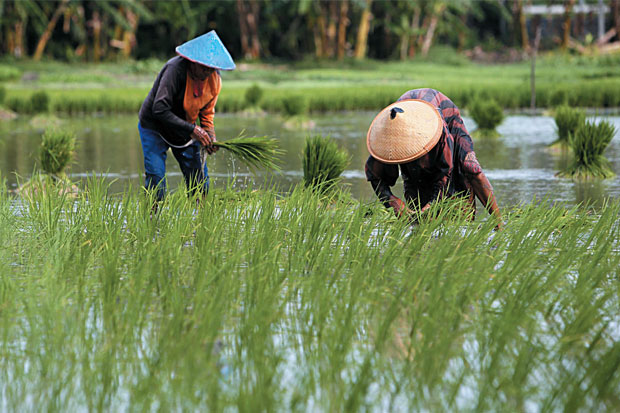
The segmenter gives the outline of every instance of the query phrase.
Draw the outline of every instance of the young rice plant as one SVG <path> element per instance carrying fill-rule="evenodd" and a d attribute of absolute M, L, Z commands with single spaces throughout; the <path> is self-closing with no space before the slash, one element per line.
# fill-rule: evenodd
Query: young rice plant
<path fill-rule="evenodd" d="M 344 149 L 340 149 L 334 140 L 328 136 L 316 135 L 313 137 L 306 137 L 305 144 L 302 156 L 303 176 L 303 182 L 305 187 L 312 188 L 324 193 L 330 190 L 339 182 L 342 174 L 350 161 L 350 157 Z"/>
<path fill-rule="evenodd" d="M 571 177 L 577 179 L 600 178 L 612 178 L 615 174 L 610 163 L 604 156 L 604 152 L 611 141 L 615 133 L 615 127 L 604 119 L 597 124 L 593 121 L 587 121 L 577 128 L 574 134 L 571 134 L 569 140 L 573 153 L 573 159 L 565 171 L 559 173 L 560 176 Z"/>
<path fill-rule="evenodd" d="M 56 193 L 41 194 L 16 202 L 0 189 L 0 326 L 0 404 L 9 411 L 342 411 L 615 411 L 620 397 L 620 347 L 617 328 L 620 318 L 617 279 L 620 257 L 614 247 L 620 244 L 620 203 L 617 199 L 594 212 L 539 201 L 505 213 L 505 230 L 494 233 L 492 220 L 445 219 L 440 215 L 415 227 L 384 212 L 381 203 L 338 202 L 325 209 L 323 196 L 300 186 L 284 198 L 274 190 L 211 191 L 197 209 L 196 198 L 177 190 L 162 201 L 158 215 L 150 217 L 151 203 L 137 187 L 113 195 L 104 179 L 92 177 L 75 199 Z"/>
<path fill-rule="evenodd" d="M 558 139 L 554 144 L 558 143 L 567 147 L 569 146 L 569 136 L 575 133 L 578 128 L 585 123 L 585 112 L 579 108 L 575 108 L 565 105 L 556 108 L 554 119 L 557 127 L 558 135 Z"/>
<path fill-rule="evenodd" d="M 470 113 L 479 128 L 475 135 L 482 137 L 494 137 L 498 136 L 496 128 L 502 121 L 504 117 L 502 107 L 493 99 L 489 99 L 477 98 L 470 106 Z"/>

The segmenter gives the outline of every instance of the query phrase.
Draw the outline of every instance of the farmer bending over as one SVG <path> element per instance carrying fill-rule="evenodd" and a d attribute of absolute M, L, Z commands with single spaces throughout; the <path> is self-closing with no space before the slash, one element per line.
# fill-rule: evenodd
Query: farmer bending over
<path fill-rule="evenodd" d="M 140 110 L 138 127 L 144 156 L 145 178 L 145 188 L 157 190 L 157 201 L 164 197 L 166 188 L 165 175 L 165 162 L 169 147 L 179 164 L 187 185 L 192 190 L 199 188 L 204 193 L 208 192 L 209 180 L 205 152 L 212 155 L 218 148 L 212 145 L 216 140 L 214 125 L 214 115 L 216 102 L 221 89 L 221 78 L 218 70 L 233 70 L 235 65 L 229 53 L 221 42 L 214 30 L 177 47 L 176 52 L 179 56 L 174 57 L 165 64 L 156 79 Z"/>
<path fill-rule="evenodd" d="M 435 90 L 426 88 L 411 90 L 402 95 L 397 101 L 383 109 L 374 119 L 367 133 L 367 146 L 370 154 L 365 167 L 366 175 L 379 199 L 388 208 L 392 208 L 397 216 L 413 217 L 414 213 L 410 208 L 420 207 L 420 212 L 424 212 L 436 201 L 444 197 L 460 195 L 466 198 L 473 219 L 475 212 L 475 196 L 497 220 L 497 228 L 501 227 L 501 215 L 491 185 L 476 158 L 472 140 L 465 127 L 458 108 L 449 98 Z M 394 186 L 399 175 L 399 169 L 404 182 L 405 203 L 391 192 L 390 187 Z"/>

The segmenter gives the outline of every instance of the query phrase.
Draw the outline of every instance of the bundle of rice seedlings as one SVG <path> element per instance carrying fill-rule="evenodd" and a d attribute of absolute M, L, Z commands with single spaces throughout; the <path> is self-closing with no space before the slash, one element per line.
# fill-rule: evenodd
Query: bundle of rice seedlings
<path fill-rule="evenodd" d="M 556 109 L 554 118 L 558 131 L 558 140 L 551 145 L 560 144 L 568 146 L 569 142 L 569 135 L 574 134 L 578 127 L 584 124 L 585 120 L 585 112 L 582 110 L 577 108 L 573 108 L 563 104 Z"/>
<path fill-rule="evenodd" d="M 75 146 L 75 137 L 73 133 L 65 130 L 59 130 L 52 128 L 47 128 L 43 136 L 41 144 L 39 148 L 39 158 L 42 170 L 46 173 L 53 176 L 58 176 L 63 174 L 65 169 L 69 164 L 73 158 Z"/>
<path fill-rule="evenodd" d="M 331 189 L 334 185 L 340 181 L 342 173 L 348 165 L 350 158 L 348 154 L 345 150 L 338 147 L 335 141 L 328 136 L 318 135 L 306 138 L 302 161 L 303 165 L 303 182 L 305 187 L 325 192 Z"/>
<path fill-rule="evenodd" d="M 282 108 L 285 116 L 290 117 L 303 115 L 307 112 L 308 108 L 308 102 L 304 96 L 300 95 L 291 95 L 283 98 L 282 101 Z"/>
<path fill-rule="evenodd" d="M 257 106 L 262 98 L 263 94 L 263 90 L 258 84 L 254 84 L 248 88 L 245 93 L 245 100 L 250 107 Z"/>
<path fill-rule="evenodd" d="M 482 137 L 496 137 L 499 135 L 496 130 L 496 128 L 503 120 L 504 116 L 502 107 L 493 99 L 476 99 L 471 105 L 469 112 L 478 126 L 478 129 L 475 134 Z"/>
<path fill-rule="evenodd" d="M 34 113 L 40 113 L 47 112 L 49 109 L 50 101 L 50 97 L 46 91 L 39 91 L 32 94 L 30 98 L 31 108 Z"/>
<path fill-rule="evenodd" d="M 559 176 L 570 177 L 577 179 L 600 178 L 611 178 L 615 175 L 608 160 L 604 157 L 603 153 L 611 141 L 615 133 L 615 127 L 607 121 L 602 121 L 597 124 L 593 122 L 587 121 L 578 127 L 574 134 L 569 134 L 569 140 L 570 146 L 573 151 L 573 160 L 566 170 L 558 173 Z"/>
<path fill-rule="evenodd" d="M 242 134 L 237 137 L 224 141 L 218 141 L 214 143 L 214 146 L 225 149 L 245 163 L 252 169 L 262 169 L 276 171 L 280 170 L 278 163 L 279 157 L 285 153 L 279 148 L 278 141 L 274 138 L 269 138 L 265 136 L 260 136 L 246 137 Z"/>

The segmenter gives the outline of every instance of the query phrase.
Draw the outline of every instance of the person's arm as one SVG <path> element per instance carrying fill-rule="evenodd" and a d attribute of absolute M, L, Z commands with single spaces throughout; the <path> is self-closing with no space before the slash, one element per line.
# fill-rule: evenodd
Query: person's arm
<path fill-rule="evenodd" d="M 475 196 L 476 196 L 485 207 L 489 214 L 495 217 L 497 221 L 497 225 L 496 228 L 500 229 L 502 226 L 501 214 L 494 193 L 493 188 L 478 162 L 474 152 L 473 151 L 466 154 L 462 166 L 463 172 L 470 183 Z"/>
<path fill-rule="evenodd" d="M 497 204 L 497 203 L 492 186 L 484 173 L 480 172 L 479 174 L 471 176 L 469 178 L 474 194 L 482 203 L 488 211 L 490 215 L 494 216 L 497 221 L 496 229 L 500 229 L 502 225 L 501 213 Z"/>
<path fill-rule="evenodd" d="M 180 73 L 178 69 L 171 65 L 167 65 L 162 70 L 162 76 L 160 80 L 159 85 L 154 98 L 152 109 L 152 113 L 158 120 L 168 131 L 188 140 L 196 128 L 194 125 L 177 116 L 172 109 L 174 96 L 178 93 L 182 93 L 180 88 L 185 86 L 184 83 L 181 87 L 179 80 Z"/>
<path fill-rule="evenodd" d="M 433 191 L 429 201 L 421 207 L 421 212 L 423 212 L 430 208 L 433 203 L 443 198 L 447 192 L 453 169 L 453 141 L 450 135 L 444 130 L 442 137 L 434 149 L 428 154 L 432 156 L 432 169 L 434 172 Z"/>
<path fill-rule="evenodd" d="M 394 185 L 399 175 L 398 165 L 392 164 L 386 164 L 377 160 L 370 155 L 365 166 L 365 171 L 367 179 L 371 184 L 375 193 L 387 209 L 392 208 L 397 216 L 408 215 L 412 213 L 404 201 L 394 195 L 389 187 Z"/>

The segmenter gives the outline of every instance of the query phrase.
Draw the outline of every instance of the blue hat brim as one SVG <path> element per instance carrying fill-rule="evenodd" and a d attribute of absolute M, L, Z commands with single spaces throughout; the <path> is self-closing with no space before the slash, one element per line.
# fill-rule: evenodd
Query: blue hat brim
<path fill-rule="evenodd" d="M 207 33 L 180 45 L 175 50 L 177 54 L 188 60 L 205 66 L 221 70 L 234 70 L 236 66 L 230 54 L 223 44 L 214 30 Z"/>

